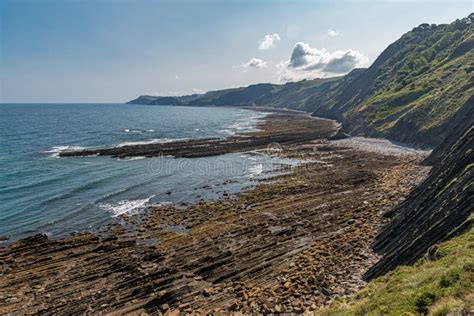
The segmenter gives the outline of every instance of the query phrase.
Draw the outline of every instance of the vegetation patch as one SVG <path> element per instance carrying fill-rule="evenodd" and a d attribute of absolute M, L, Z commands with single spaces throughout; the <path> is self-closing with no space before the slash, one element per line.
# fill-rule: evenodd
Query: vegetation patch
<path fill-rule="evenodd" d="M 330 307 L 319 312 L 318 315 L 428 315 L 447 315 L 451 313 L 469 313 L 474 307 L 474 299 L 472 292 L 474 277 L 474 230 L 472 227 L 468 232 L 432 248 L 428 250 L 427 255 L 412 266 L 402 266 L 389 273 L 370 282 L 351 299 L 347 303 L 343 300 L 335 300 Z"/>

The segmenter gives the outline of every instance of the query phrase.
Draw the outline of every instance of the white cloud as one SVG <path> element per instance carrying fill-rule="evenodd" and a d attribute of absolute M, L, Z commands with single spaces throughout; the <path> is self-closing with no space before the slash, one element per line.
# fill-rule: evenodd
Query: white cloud
<path fill-rule="evenodd" d="M 168 96 L 176 96 L 180 95 L 180 93 L 176 91 L 156 91 L 152 92 L 146 92 L 142 95 L 153 96 L 159 97 Z"/>
<path fill-rule="evenodd" d="M 192 88 L 192 93 L 195 94 L 201 94 L 205 92 L 203 89 L 199 88 Z"/>
<path fill-rule="evenodd" d="M 241 65 L 242 67 L 247 68 L 266 68 L 268 63 L 260 59 L 254 57 L 247 62 Z"/>
<path fill-rule="evenodd" d="M 330 37 L 337 37 L 339 34 L 339 32 L 332 29 L 329 29 L 327 33 Z"/>
<path fill-rule="evenodd" d="M 271 34 L 269 34 L 265 35 L 263 39 L 259 41 L 259 44 L 258 49 L 262 50 L 266 50 L 271 48 L 275 46 L 276 42 L 280 41 L 281 39 L 279 35 L 275 33 Z"/>
<path fill-rule="evenodd" d="M 155 92 L 157 91 L 153 92 L 147 92 L 143 93 L 143 95 L 150 96 L 158 96 L 163 95 L 159 92 Z"/>
<path fill-rule="evenodd" d="M 366 67 L 369 65 L 369 58 L 356 50 L 350 49 L 345 51 L 339 50 L 331 53 L 323 49 L 312 48 L 308 43 L 298 42 L 294 47 L 289 61 L 282 62 L 278 65 L 280 81 L 289 81 L 320 77 L 330 77 L 347 73 L 355 68 Z"/>

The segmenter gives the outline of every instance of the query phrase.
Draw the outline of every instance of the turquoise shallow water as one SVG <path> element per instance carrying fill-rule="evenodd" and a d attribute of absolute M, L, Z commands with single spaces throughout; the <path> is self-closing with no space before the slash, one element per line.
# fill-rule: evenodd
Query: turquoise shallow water
<path fill-rule="evenodd" d="M 216 136 L 226 137 L 235 133 L 254 129 L 255 124 L 264 114 L 246 110 L 226 108 L 201 108 L 115 104 L 0 104 L 0 235 L 15 239 L 40 232 L 55 236 L 63 236 L 70 232 L 97 228 L 114 220 L 117 215 L 125 213 L 136 213 L 148 205 L 162 203 L 187 203 L 203 198 L 217 198 L 225 191 L 234 192 L 249 184 L 279 163 L 263 155 L 230 154 L 216 157 L 188 159 L 175 159 L 170 157 L 146 159 L 120 160 L 108 157 L 58 158 L 57 153 L 61 150 L 77 147 L 116 146 L 140 142 L 161 142 L 176 139 Z"/>

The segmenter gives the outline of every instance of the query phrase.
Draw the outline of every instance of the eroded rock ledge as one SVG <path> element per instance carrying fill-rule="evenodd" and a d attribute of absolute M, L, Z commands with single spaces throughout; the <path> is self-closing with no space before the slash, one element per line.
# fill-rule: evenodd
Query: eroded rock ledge
<path fill-rule="evenodd" d="M 264 149 L 273 144 L 285 145 L 294 144 L 321 138 L 326 138 L 335 132 L 336 125 L 335 121 L 315 119 L 307 115 L 296 112 L 271 110 L 273 113 L 264 121 L 261 131 L 242 134 L 224 139 L 214 138 L 208 138 L 178 141 L 167 143 L 132 145 L 118 147 L 65 151 L 61 152 L 58 156 L 65 157 L 90 156 L 98 155 L 101 156 L 110 156 L 122 158 L 141 156 L 147 157 L 168 156 L 187 158 L 202 157 L 219 155 L 232 152 L 240 152 L 253 150 Z"/>

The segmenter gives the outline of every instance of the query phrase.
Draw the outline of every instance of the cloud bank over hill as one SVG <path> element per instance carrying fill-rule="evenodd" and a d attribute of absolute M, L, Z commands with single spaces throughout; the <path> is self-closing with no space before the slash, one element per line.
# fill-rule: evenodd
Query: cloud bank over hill
<path fill-rule="evenodd" d="M 279 71 L 279 76 L 281 81 L 290 81 L 306 79 L 306 78 L 327 77 L 339 75 L 347 73 L 355 68 L 366 67 L 369 65 L 369 58 L 357 50 L 349 49 L 344 51 L 340 50 L 330 52 L 323 48 L 319 49 L 311 47 L 309 44 L 302 42 L 297 42 L 294 47 L 289 61 L 283 61 L 278 65 Z"/>

